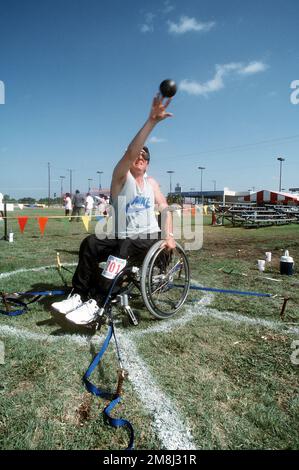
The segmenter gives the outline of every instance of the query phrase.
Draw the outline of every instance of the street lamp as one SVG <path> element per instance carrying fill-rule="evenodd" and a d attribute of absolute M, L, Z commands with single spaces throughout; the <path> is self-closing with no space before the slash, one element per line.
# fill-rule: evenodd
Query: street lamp
<path fill-rule="evenodd" d="M 277 159 L 280 163 L 280 170 L 279 185 L 279 192 L 281 192 L 281 188 L 282 184 L 281 185 L 282 179 L 282 162 L 285 161 L 285 158 L 281 157 L 278 157 Z"/>
<path fill-rule="evenodd" d="M 102 188 L 101 187 L 101 174 L 103 174 L 103 171 L 97 171 L 97 173 L 99 176 L 99 195 L 100 193 Z"/>
<path fill-rule="evenodd" d="M 204 201 L 203 198 L 202 184 L 203 176 L 203 170 L 205 170 L 205 167 L 203 167 L 199 166 L 198 169 L 201 170 L 201 200 L 202 206 Z"/>
<path fill-rule="evenodd" d="M 48 162 L 48 206 L 50 206 L 51 189 L 51 183 L 50 185 L 51 177 L 50 166 L 50 162 Z"/>
<path fill-rule="evenodd" d="M 65 176 L 60 176 L 61 182 L 61 203 L 63 203 L 63 179 L 65 179 Z"/>
<path fill-rule="evenodd" d="M 93 182 L 93 179 L 92 178 L 88 178 L 88 182 L 89 182 L 88 187 L 88 191 L 89 193 L 91 189 L 91 185 L 90 184 L 92 180 Z"/>
<path fill-rule="evenodd" d="M 172 191 L 172 174 L 175 172 L 172 170 L 168 170 L 167 173 L 169 174 L 170 178 L 170 194 Z"/>
<path fill-rule="evenodd" d="M 72 175 L 73 169 L 69 169 L 66 171 L 69 171 L 70 175 L 70 190 L 69 190 L 71 197 L 72 195 Z"/>

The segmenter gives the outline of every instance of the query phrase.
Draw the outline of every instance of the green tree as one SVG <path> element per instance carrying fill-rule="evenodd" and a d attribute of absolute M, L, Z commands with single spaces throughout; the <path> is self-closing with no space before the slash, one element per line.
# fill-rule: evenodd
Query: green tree
<path fill-rule="evenodd" d="M 20 203 L 27 204 L 35 204 L 35 199 L 34 199 L 30 197 L 25 197 L 18 199 L 19 204 Z"/>

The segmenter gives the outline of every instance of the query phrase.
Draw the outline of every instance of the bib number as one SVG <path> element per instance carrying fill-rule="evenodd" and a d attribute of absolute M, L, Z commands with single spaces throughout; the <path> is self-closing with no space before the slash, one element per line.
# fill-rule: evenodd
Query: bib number
<path fill-rule="evenodd" d="M 119 272 L 125 267 L 127 262 L 125 259 L 121 259 L 114 256 L 110 255 L 103 270 L 102 275 L 106 278 L 110 279 L 114 279 Z"/>

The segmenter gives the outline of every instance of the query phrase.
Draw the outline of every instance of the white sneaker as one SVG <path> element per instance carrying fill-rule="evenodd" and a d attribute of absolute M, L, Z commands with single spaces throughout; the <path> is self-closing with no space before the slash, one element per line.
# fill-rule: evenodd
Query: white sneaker
<path fill-rule="evenodd" d="M 64 314 L 71 312 L 80 307 L 84 304 L 83 303 L 79 294 L 74 294 L 65 300 L 58 302 L 56 302 L 52 304 L 52 308 L 58 312 Z"/>
<path fill-rule="evenodd" d="M 97 314 L 100 310 L 98 306 L 96 301 L 93 299 L 91 299 L 86 302 L 80 307 L 68 313 L 66 316 L 67 319 L 72 322 L 79 325 L 84 325 L 89 323 L 96 319 L 98 315 Z"/>

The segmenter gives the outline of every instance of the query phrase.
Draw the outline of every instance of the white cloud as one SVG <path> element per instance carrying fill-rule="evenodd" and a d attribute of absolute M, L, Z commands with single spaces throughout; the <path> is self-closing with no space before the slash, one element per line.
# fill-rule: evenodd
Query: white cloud
<path fill-rule="evenodd" d="M 154 136 L 153 136 L 149 139 L 149 143 L 154 144 L 166 142 L 167 140 L 163 138 L 158 138 Z"/>
<path fill-rule="evenodd" d="M 202 95 L 206 96 L 208 94 L 219 90 L 224 88 L 224 79 L 223 81 L 224 76 L 240 67 L 240 64 L 236 63 L 231 63 L 227 64 L 221 65 L 216 66 L 216 72 L 213 78 L 202 84 L 198 82 L 186 79 L 181 81 L 179 85 L 179 89 L 188 93 L 192 95 Z"/>
<path fill-rule="evenodd" d="M 143 33 L 153 32 L 154 30 L 153 21 L 155 16 L 153 13 L 149 12 L 145 14 L 145 19 L 144 23 L 140 25 L 140 31 Z"/>
<path fill-rule="evenodd" d="M 251 62 L 246 66 L 240 69 L 238 73 L 240 74 L 247 75 L 253 74 L 265 71 L 268 67 L 267 65 L 262 62 L 258 61 L 253 61 L 255 62 Z"/>
<path fill-rule="evenodd" d="M 154 29 L 152 25 L 145 24 L 141 24 L 143 25 L 140 25 L 140 30 L 142 33 L 153 32 Z"/>
<path fill-rule="evenodd" d="M 186 16 L 182 16 L 180 19 L 179 23 L 175 23 L 170 21 L 168 21 L 168 32 L 170 33 L 179 34 L 183 34 L 190 31 L 202 32 L 206 32 L 210 30 L 215 24 L 215 22 L 205 22 L 198 21 L 194 18 L 191 18 Z"/>
<path fill-rule="evenodd" d="M 249 75 L 260 72 L 265 71 L 268 67 L 267 65 L 261 62 L 252 62 L 246 65 L 240 63 L 236 63 L 232 62 L 227 64 L 220 65 L 216 65 L 216 71 L 214 77 L 206 82 L 202 83 L 192 80 L 185 79 L 181 81 L 179 85 L 179 89 L 191 95 L 195 95 L 199 96 L 201 95 L 206 96 L 210 93 L 223 89 L 225 85 L 224 78 L 232 74 L 233 73 L 237 73 L 243 75 Z"/>
<path fill-rule="evenodd" d="M 167 14 L 174 10 L 175 7 L 171 4 L 169 0 L 165 0 L 167 1 L 164 1 L 164 5 L 162 11 L 163 13 Z"/>

